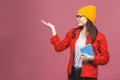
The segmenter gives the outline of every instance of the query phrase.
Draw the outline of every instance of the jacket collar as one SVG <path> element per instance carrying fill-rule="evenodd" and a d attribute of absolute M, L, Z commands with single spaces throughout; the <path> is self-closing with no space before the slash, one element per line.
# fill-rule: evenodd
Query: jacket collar
<path fill-rule="evenodd" d="M 86 40 L 86 44 L 92 43 L 90 42 L 92 41 L 89 35 L 87 35 Z M 80 29 L 76 31 L 76 38 L 75 36 L 76 40 L 77 40 L 80 34 L 81 30 Z"/>

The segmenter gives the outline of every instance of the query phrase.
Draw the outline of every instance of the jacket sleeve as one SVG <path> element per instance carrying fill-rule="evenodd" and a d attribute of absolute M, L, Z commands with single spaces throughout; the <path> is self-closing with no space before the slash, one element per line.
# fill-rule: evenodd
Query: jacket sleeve
<path fill-rule="evenodd" d="M 103 65 L 108 63 L 109 61 L 110 55 L 108 49 L 107 42 L 105 36 L 103 34 L 99 34 L 101 35 L 97 38 L 99 38 L 98 43 L 98 49 L 99 55 L 95 55 L 94 58 L 93 64 L 94 63 L 96 65 Z"/>
<path fill-rule="evenodd" d="M 53 44 L 56 51 L 58 52 L 62 51 L 67 48 L 69 47 L 71 39 L 72 39 L 72 33 L 74 29 L 72 29 L 68 32 L 67 32 L 64 39 L 60 41 L 59 36 L 57 35 L 53 36 L 50 40 L 52 44 Z"/>

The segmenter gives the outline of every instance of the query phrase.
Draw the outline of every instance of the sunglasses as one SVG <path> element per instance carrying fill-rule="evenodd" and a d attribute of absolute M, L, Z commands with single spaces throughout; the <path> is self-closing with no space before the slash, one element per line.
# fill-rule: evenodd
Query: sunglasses
<path fill-rule="evenodd" d="M 80 18 L 85 16 L 80 15 L 76 15 L 76 18 Z"/>

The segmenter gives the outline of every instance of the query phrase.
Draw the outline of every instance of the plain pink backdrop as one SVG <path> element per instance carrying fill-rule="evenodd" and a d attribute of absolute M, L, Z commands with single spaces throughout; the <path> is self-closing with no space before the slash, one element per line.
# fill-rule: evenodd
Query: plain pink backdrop
<path fill-rule="evenodd" d="M 120 0 L 0 0 L 0 80 L 67 80 L 67 75 L 66 71 L 69 55 L 69 48 L 64 51 L 57 53 L 54 49 L 50 42 L 50 39 L 52 35 L 49 29 L 43 24 L 39 21 L 42 19 L 46 21 L 49 21 L 55 25 L 56 27 L 57 32 L 60 37 L 61 41 L 63 39 L 65 34 L 69 29 L 73 27 L 77 27 L 76 14 L 77 9 L 85 5 L 92 4 L 96 6 L 97 8 L 97 17 L 95 23 L 96 27 L 97 25 L 98 30 L 104 33 L 107 39 L 109 48 L 110 55 L 111 55 L 109 64 L 103 66 L 99 66 L 99 75 L 98 80 L 120 80 L 120 62 L 119 64 L 120 54 L 119 45 L 120 39 L 119 35 L 120 33 L 119 28 L 120 30 Z"/>

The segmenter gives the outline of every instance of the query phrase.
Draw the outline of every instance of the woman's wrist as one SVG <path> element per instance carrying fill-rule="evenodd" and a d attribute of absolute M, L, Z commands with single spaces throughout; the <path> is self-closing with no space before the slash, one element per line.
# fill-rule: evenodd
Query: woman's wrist
<path fill-rule="evenodd" d="M 90 56 L 90 61 L 93 61 L 94 60 L 94 56 Z"/>
<path fill-rule="evenodd" d="M 52 35 L 55 36 L 57 34 L 55 29 L 50 30 L 52 31 Z"/>

